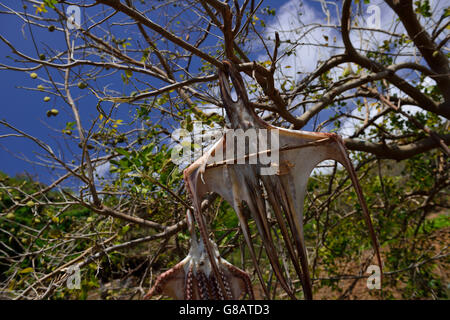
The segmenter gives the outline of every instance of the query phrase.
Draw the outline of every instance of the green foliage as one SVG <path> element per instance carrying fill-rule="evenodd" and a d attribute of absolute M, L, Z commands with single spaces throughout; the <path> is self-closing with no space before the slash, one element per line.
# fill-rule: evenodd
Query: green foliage
<path fill-rule="evenodd" d="M 424 17 L 428 18 L 432 16 L 430 2 L 429 0 L 421 0 L 419 1 L 415 1 L 414 3 L 416 7 L 415 12 L 423 16 Z"/>
<path fill-rule="evenodd" d="M 437 272 L 432 259 L 443 249 L 448 239 L 450 220 L 448 213 L 442 213 L 435 216 L 430 214 L 440 207 L 448 207 L 448 198 L 438 193 L 432 201 L 433 205 L 426 207 L 421 206 L 421 195 L 430 195 L 438 186 L 440 180 L 438 172 L 448 166 L 439 151 L 424 155 L 420 155 L 409 159 L 403 163 L 397 163 L 390 161 L 372 160 L 360 170 L 366 174 L 361 181 L 383 252 L 384 271 L 394 275 L 387 277 L 384 286 L 383 298 L 393 298 L 399 294 L 397 287 L 402 287 L 401 298 L 405 299 L 418 298 L 448 298 L 445 282 Z M 357 202 L 356 194 L 350 188 L 333 200 L 326 210 L 315 213 L 315 201 L 307 206 L 307 218 L 311 221 L 304 227 L 311 246 L 317 241 L 317 236 L 323 243 L 318 248 L 318 267 L 313 271 L 316 278 L 326 273 L 328 280 L 321 280 L 318 291 L 328 287 L 339 292 L 340 282 L 332 278 L 338 279 L 343 272 L 343 268 L 355 269 L 365 254 L 371 251 L 371 246 L 359 206 L 354 206 Z M 327 196 L 328 181 L 323 177 L 314 177 L 308 185 L 308 191 L 315 195 Z M 337 186 L 344 176 L 338 171 L 333 185 Z M 439 261 L 440 268 L 445 268 L 445 261 Z M 419 264 L 415 269 L 410 266 Z M 441 233 L 448 234 L 441 238 Z"/>
<path fill-rule="evenodd" d="M 40 274 L 52 271 L 54 267 L 51 263 L 52 256 L 60 254 L 60 249 L 52 244 L 56 241 L 60 241 L 86 224 L 87 220 L 92 214 L 89 210 L 78 205 L 73 205 L 65 208 L 56 206 L 40 205 L 47 199 L 51 199 L 56 202 L 64 200 L 58 192 L 51 190 L 29 200 L 23 205 L 24 199 L 29 199 L 31 195 L 46 187 L 26 177 L 9 177 L 0 172 L 0 180 L 4 188 L 0 189 L 0 212 L 8 212 L 7 215 L 0 217 L 0 229 L 10 231 L 0 233 L 0 241 L 16 253 L 38 252 L 34 255 L 25 255 L 17 263 L 7 264 L 0 258 L 0 277 L 1 281 L 8 279 L 10 284 L 9 289 L 13 291 L 26 288 L 29 281 L 33 281 L 36 273 Z M 85 250 L 91 246 L 91 241 L 82 239 L 75 242 L 77 250 Z M 67 262 L 78 254 L 73 254 L 63 258 Z"/>

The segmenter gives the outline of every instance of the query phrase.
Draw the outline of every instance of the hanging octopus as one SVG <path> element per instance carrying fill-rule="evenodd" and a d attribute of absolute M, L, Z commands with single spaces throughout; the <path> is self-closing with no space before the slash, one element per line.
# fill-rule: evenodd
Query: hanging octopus
<path fill-rule="evenodd" d="M 153 296 L 162 294 L 178 300 L 221 300 L 230 299 L 235 300 L 240 298 L 243 293 L 248 294 L 249 299 L 254 299 L 253 291 L 249 275 L 244 271 L 231 264 L 220 256 L 217 246 L 214 242 L 209 239 L 208 242 L 214 251 L 214 261 L 219 268 L 219 280 L 212 271 L 211 262 L 206 253 L 204 243 L 201 239 L 198 242 L 193 226 L 190 211 L 188 211 L 187 216 L 188 226 L 191 238 L 190 241 L 191 246 L 188 254 L 183 260 L 167 271 L 159 275 L 154 285 L 144 297 L 144 299 L 149 299 Z M 225 291 L 220 288 L 219 281 L 222 281 Z"/>
<path fill-rule="evenodd" d="M 202 215 L 200 204 L 203 196 L 209 192 L 217 193 L 233 206 L 236 213 L 256 271 L 266 298 L 270 297 L 258 263 L 248 223 L 249 216 L 254 220 L 274 273 L 281 286 L 291 299 L 296 299 L 295 290 L 289 282 L 280 264 L 280 258 L 274 244 L 271 224 L 268 217 L 267 203 L 271 207 L 284 241 L 286 250 L 302 285 L 305 299 L 312 299 L 312 286 L 308 268 L 308 257 L 305 245 L 303 225 L 303 205 L 308 178 L 314 167 L 322 161 L 330 159 L 340 162 L 348 172 L 361 206 L 363 217 L 367 224 L 380 269 L 382 268 L 379 248 L 365 200 L 354 169 L 341 137 L 336 134 L 283 129 L 273 126 L 263 121 L 254 111 L 248 99 L 242 77 L 231 62 L 223 61 L 223 69 L 219 69 L 219 84 L 223 103 L 231 128 L 213 145 L 211 149 L 184 170 L 184 178 L 187 189 L 193 201 L 195 219 L 198 224 L 201 237 L 207 240 L 208 230 Z M 279 161 L 269 164 L 275 174 L 262 174 L 262 169 L 267 169 L 267 164 L 259 163 L 239 163 L 236 156 L 217 162 L 217 154 L 224 155 L 229 147 L 230 140 L 226 133 L 233 129 L 251 130 L 274 133 L 278 138 L 278 143 L 270 148 L 265 144 L 266 151 L 252 153 L 248 150 L 258 150 L 260 146 L 258 141 L 246 142 L 245 159 L 275 152 L 279 152 Z M 209 259 L 212 272 L 215 276 L 221 290 L 225 292 L 227 285 L 221 279 L 224 267 L 218 261 L 214 245 L 209 241 L 205 241 L 202 249 Z M 236 101 L 232 100 L 229 78 L 231 78 L 237 97 Z M 184 272 L 189 274 L 190 266 Z"/>

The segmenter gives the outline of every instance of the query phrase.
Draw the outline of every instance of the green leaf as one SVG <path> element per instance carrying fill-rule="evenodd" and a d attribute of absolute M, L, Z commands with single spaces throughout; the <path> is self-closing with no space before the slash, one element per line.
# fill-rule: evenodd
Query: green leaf
<path fill-rule="evenodd" d="M 58 2 L 57 0 L 44 0 L 44 4 L 53 9 L 55 9 L 55 4 L 59 3 Z"/>
<path fill-rule="evenodd" d="M 64 129 L 69 130 L 73 130 L 75 125 L 75 122 L 67 122 L 66 124 L 66 128 Z"/>
<path fill-rule="evenodd" d="M 130 225 L 125 225 L 127 226 L 122 227 L 121 232 L 122 235 L 126 233 L 130 228 Z"/>
<path fill-rule="evenodd" d="M 142 54 L 142 57 L 140 61 L 143 62 L 145 62 L 149 56 L 150 50 L 150 48 L 146 48 L 146 50 L 145 48 Z"/>
<path fill-rule="evenodd" d="M 20 271 L 19 270 L 19 274 L 25 274 L 33 272 L 35 270 L 31 267 L 29 267 L 24 269 Z"/>
<path fill-rule="evenodd" d="M 130 153 L 126 150 L 122 148 L 115 148 L 115 151 L 120 154 L 125 156 L 128 157 L 130 156 Z"/>

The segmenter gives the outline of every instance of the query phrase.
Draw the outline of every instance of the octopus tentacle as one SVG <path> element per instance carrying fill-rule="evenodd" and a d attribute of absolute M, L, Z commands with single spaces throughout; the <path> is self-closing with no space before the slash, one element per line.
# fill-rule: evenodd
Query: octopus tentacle
<path fill-rule="evenodd" d="M 181 271 L 183 271 L 184 273 L 183 266 L 184 265 L 182 262 L 158 276 L 156 280 L 154 285 L 143 298 L 145 299 L 149 299 L 154 295 L 162 294 L 167 282 L 175 278 L 177 274 Z"/>
<path fill-rule="evenodd" d="M 213 282 L 213 286 L 217 295 L 217 299 L 220 300 L 225 300 L 225 298 L 223 294 L 222 289 L 221 291 L 217 280 L 214 276 L 215 275 L 210 275 L 211 279 Z"/>
<path fill-rule="evenodd" d="M 215 300 L 223 300 L 223 296 L 221 293 L 220 288 L 218 288 L 218 284 L 215 279 L 213 275 L 210 275 L 209 278 L 210 287 L 211 291 L 211 298 Z"/>
<path fill-rule="evenodd" d="M 227 299 L 231 299 L 233 298 L 231 288 L 230 283 L 222 270 L 223 269 L 219 269 L 219 273 L 220 275 L 225 288 L 226 298 Z"/>
<path fill-rule="evenodd" d="M 191 265 L 187 274 L 186 279 L 185 297 L 185 300 L 192 300 L 193 298 L 193 266 Z"/>
<path fill-rule="evenodd" d="M 208 282 L 206 276 L 203 272 L 199 271 L 198 270 L 196 277 L 198 284 L 199 293 L 201 301 L 202 300 L 208 300 L 210 296 L 209 297 Z"/>
<path fill-rule="evenodd" d="M 244 271 L 231 264 L 226 265 L 231 274 L 243 280 L 245 287 L 245 291 L 248 295 L 250 300 L 254 300 L 254 296 L 253 289 L 252 287 L 250 278 L 248 274 Z"/>

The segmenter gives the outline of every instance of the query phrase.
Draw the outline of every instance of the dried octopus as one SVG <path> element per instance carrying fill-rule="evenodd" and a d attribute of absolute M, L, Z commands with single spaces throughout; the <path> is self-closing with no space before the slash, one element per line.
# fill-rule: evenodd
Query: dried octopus
<path fill-rule="evenodd" d="M 195 219 L 198 224 L 201 238 L 208 239 L 208 229 L 201 213 L 201 199 L 206 193 L 214 192 L 220 195 L 232 205 L 238 217 L 241 229 L 266 298 L 270 296 L 261 272 L 250 235 L 248 220 L 249 215 L 255 222 L 273 270 L 281 286 L 292 299 L 296 299 L 295 290 L 287 280 L 280 263 L 280 258 L 275 246 L 268 214 L 267 202 L 271 207 L 284 241 L 287 252 L 301 283 L 305 299 L 312 299 L 312 286 L 309 274 L 307 252 L 304 241 L 303 222 L 303 205 L 307 182 L 312 170 L 323 160 L 334 160 L 340 162 L 348 172 L 362 209 L 363 216 L 367 224 L 380 269 L 382 267 L 378 244 L 364 197 L 354 169 L 341 138 L 337 134 L 291 130 L 275 127 L 263 121 L 254 111 L 248 99 L 242 77 L 231 62 L 223 61 L 224 68 L 219 70 L 219 82 L 222 99 L 231 129 L 254 130 L 265 130 L 278 135 L 278 144 L 272 149 L 268 147 L 265 153 L 278 152 L 280 161 L 266 165 L 261 163 L 239 163 L 235 157 L 217 162 L 216 154 L 224 154 L 227 148 L 226 134 L 215 143 L 213 147 L 184 171 L 186 187 L 193 201 Z M 208 297 L 213 297 L 214 290 L 209 290 L 212 280 L 206 285 L 205 277 L 191 276 L 192 281 L 186 281 L 188 275 L 202 269 L 194 266 L 201 259 L 211 272 L 208 277 L 213 276 L 215 287 L 226 298 L 230 296 L 227 288 L 234 285 L 223 279 L 224 270 L 232 270 L 218 256 L 216 246 L 210 241 L 203 241 L 201 258 L 193 251 L 201 249 L 199 244 L 192 243 L 193 255 L 189 256 L 159 280 L 168 282 L 178 274 L 180 278 L 178 285 L 185 294 L 184 298 L 202 298 L 206 296 L 201 294 L 208 292 Z M 258 156 L 262 153 L 250 154 L 248 150 L 255 150 L 255 141 L 249 141 L 246 147 L 246 157 Z M 230 77 L 238 98 L 235 102 L 231 96 Z M 275 170 L 275 174 L 269 175 L 261 173 L 268 167 Z M 196 291 L 192 289 L 203 287 Z M 238 276 L 241 280 L 246 277 Z"/>

